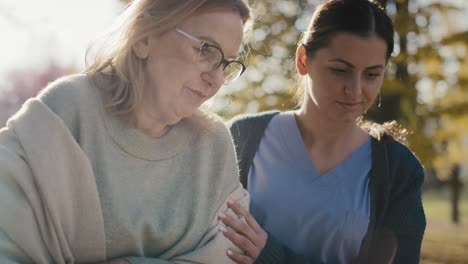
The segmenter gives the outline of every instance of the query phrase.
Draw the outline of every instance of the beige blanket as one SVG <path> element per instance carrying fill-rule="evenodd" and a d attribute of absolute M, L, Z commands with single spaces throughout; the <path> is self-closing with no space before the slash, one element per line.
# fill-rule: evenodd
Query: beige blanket
<path fill-rule="evenodd" d="M 94 176 L 89 161 L 68 130 L 54 113 L 40 101 L 33 99 L 27 102 L 20 112 L 8 121 L 7 128 L 0 131 L 0 229 L 2 237 L 1 247 L 6 247 L 2 252 L 8 252 L 8 248 L 19 262 L 58 263 L 68 263 L 75 262 L 82 263 L 104 261 L 106 256 L 103 220 Z M 3 259 L 8 256 L 0 256 L 1 263 L 5 263 Z M 18 256 L 28 257 L 23 260 Z M 5 141 L 6 147 L 1 145 Z"/>

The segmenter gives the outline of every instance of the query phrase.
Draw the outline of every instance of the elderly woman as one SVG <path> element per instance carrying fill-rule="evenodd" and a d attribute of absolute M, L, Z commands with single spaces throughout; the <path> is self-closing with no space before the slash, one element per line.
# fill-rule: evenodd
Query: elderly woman
<path fill-rule="evenodd" d="M 245 66 L 236 59 L 240 50 L 244 29 L 249 17 L 249 8 L 243 0 L 135 0 L 127 7 L 111 36 L 98 51 L 93 62 L 83 74 L 66 77 L 51 84 L 36 97 L 27 101 L 20 111 L 8 121 L 7 126 L 0 130 L 0 263 L 97 263 L 106 261 L 140 263 L 229 263 L 228 250 L 235 247 L 219 232 L 218 213 L 231 214 L 225 203 L 229 199 L 248 206 L 248 197 L 239 182 L 233 144 L 228 130 L 220 119 L 199 106 L 215 94 L 223 83 L 231 82 L 243 73 Z"/>

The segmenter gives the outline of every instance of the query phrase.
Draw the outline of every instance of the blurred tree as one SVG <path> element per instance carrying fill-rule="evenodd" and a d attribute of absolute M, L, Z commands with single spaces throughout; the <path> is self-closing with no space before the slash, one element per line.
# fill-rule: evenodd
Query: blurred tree
<path fill-rule="evenodd" d="M 418 37 L 421 45 L 417 47 L 415 54 L 415 64 L 417 76 L 419 80 L 416 84 L 419 91 L 418 100 L 425 103 L 416 109 L 422 123 L 423 132 L 430 138 L 434 153 L 429 164 L 434 167 L 440 179 L 445 180 L 449 179 L 453 167 L 468 166 L 468 59 L 466 55 L 468 51 L 468 28 L 466 23 L 464 28 L 460 28 L 460 20 L 467 11 L 467 6 L 455 6 L 438 3 L 433 3 L 420 9 L 415 19 L 418 23 L 422 32 Z"/>
<path fill-rule="evenodd" d="M 3 127 L 10 116 L 20 109 L 21 105 L 28 99 L 34 96 L 49 83 L 53 81 L 59 77 L 73 72 L 72 69 L 64 68 L 58 66 L 54 64 L 50 64 L 47 68 L 40 70 L 35 70 L 27 69 L 15 71 L 9 74 L 7 78 L 6 85 L 5 87 L 1 89 L 0 96 L 0 127 Z"/>

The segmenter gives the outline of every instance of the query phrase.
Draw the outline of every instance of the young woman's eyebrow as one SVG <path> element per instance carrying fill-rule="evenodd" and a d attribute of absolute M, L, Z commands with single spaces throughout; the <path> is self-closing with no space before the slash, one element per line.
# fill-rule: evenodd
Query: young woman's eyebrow
<path fill-rule="evenodd" d="M 339 62 L 344 64 L 350 67 L 351 68 L 355 68 L 355 66 L 351 63 L 345 60 L 338 58 L 333 58 L 335 59 L 330 59 L 327 61 L 335 62 Z M 377 64 L 379 65 L 375 65 L 367 67 L 365 68 L 367 69 L 375 69 L 380 68 L 384 69 L 385 67 L 383 65 Z"/>

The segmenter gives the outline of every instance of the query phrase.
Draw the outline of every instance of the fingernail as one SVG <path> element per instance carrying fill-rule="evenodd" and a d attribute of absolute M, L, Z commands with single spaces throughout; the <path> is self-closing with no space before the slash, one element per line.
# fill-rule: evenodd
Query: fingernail
<path fill-rule="evenodd" d="M 222 213 L 218 213 L 219 218 L 223 219 L 227 217 L 226 216 L 225 214 L 221 212 Z"/>
<path fill-rule="evenodd" d="M 232 205 L 235 203 L 231 200 L 227 200 L 228 205 Z"/>
<path fill-rule="evenodd" d="M 228 250 L 227 253 L 228 255 L 232 255 L 234 253 L 230 250 Z"/>
<path fill-rule="evenodd" d="M 219 229 L 221 231 L 224 233 L 227 232 L 227 228 L 223 226 L 220 226 Z"/>

